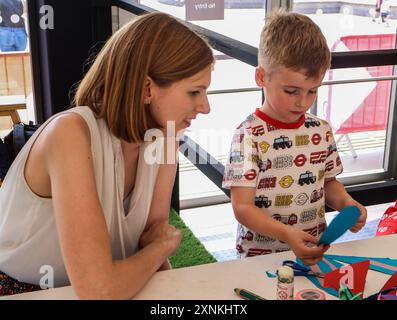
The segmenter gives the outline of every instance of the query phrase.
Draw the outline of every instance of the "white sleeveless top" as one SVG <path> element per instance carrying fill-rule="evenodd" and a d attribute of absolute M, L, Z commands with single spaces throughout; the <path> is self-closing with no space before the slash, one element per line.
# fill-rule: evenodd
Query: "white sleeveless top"
<path fill-rule="evenodd" d="M 49 274 L 49 266 L 54 272 L 54 288 L 70 284 L 61 252 L 55 220 L 52 199 L 39 197 L 30 190 L 24 176 L 24 166 L 32 145 L 40 133 L 49 122 L 60 114 L 57 114 L 47 120 L 27 142 L 14 161 L 0 189 L 0 270 L 20 281 L 39 285 L 42 277 Z M 149 142 L 143 143 L 140 148 L 135 186 L 129 197 L 123 203 L 124 183 L 124 162 L 120 140 L 113 136 L 102 119 L 96 119 L 92 111 L 87 107 L 77 107 L 61 113 L 74 112 L 82 116 L 87 123 L 91 136 L 91 148 L 95 174 L 97 191 L 104 214 L 111 243 L 113 259 L 121 259 L 129 256 L 137 251 L 139 238 L 144 229 L 148 216 L 159 167 L 159 163 L 147 164 L 144 160 L 144 154 L 146 147 L 153 143 Z"/>

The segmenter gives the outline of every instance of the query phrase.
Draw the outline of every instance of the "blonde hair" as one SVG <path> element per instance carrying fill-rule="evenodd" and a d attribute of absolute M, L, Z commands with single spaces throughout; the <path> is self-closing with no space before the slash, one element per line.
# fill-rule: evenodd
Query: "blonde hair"
<path fill-rule="evenodd" d="M 282 9 L 276 11 L 269 16 L 261 33 L 258 57 L 258 64 L 270 72 L 279 66 L 283 66 L 297 71 L 304 70 L 307 77 L 317 77 L 331 67 L 331 54 L 325 38 L 320 29 L 311 19 L 306 16 L 296 13 L 288 12 Z"/>
<path fill-rule="evenodd" d="M 166 87 L 180 80 L 190 77 L 203 70 L 215 61 L 210 46 L 203 38 L 180 21 L 164 13 L 151 13 L 140 17 L 121 28 L 109 39 L 97 57 L 95 61 L 79 85 L 73 102 L 73 106 L 89 106 L 97 117 L 104 119 L 113 135 L 129 142 L 142 142 L 146 131 L 151 128 L 158 126 L 154 121 L 144 103 L 145 80 L 148 75 L 159 87 Z"/>

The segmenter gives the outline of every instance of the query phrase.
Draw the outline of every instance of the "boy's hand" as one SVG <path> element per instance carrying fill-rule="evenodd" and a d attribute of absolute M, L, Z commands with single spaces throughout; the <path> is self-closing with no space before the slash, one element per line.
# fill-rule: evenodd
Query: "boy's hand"
<path fill-rule="evenodd" d="M 308 233 L 298 229 L 291 228 L 288 233 L 286 237 L 286 241 L 292 250 L 298 258 L 302 260 L 305 265 L 314 265 L 321 261 L 325 252 L 329 249 L 330 245 L 323 245 L 312 247 L 308 247 L 307 242 L 318 245 L 318 238 L 313 236 Z"/>
<path fill-rule="evenodd" d="M 350 230 L 351 232 L 356 233 L 360 231 L 365 225 L 367 217 L 367 211 L 365 207 L 363 205 L 351 198 L 346 201 L 345 206 L 349 206 L 353 205 L 359 208 L 360 212 L 360 214 L 359 218 L 355 224 Z"/>

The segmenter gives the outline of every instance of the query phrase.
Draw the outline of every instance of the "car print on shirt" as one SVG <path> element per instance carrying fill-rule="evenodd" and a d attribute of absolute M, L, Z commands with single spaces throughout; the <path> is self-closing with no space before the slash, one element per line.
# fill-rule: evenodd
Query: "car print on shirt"
<path fill-rule="evenodd" d="M 320 122 L 319 121 L 309 117 L 305 120 L 304 124 L 306 128 L 313 127 L 318 127 L 320 126 Z"/>
<path fill-rule="evenodd" d="M 260 160 L 258 155 L 256 154 L 248 154 L 247 159 L 247 161 L 254 162 L 252 163 L 256 163 Z"/>
<path fill-rule="evenodd" d="M 317 164 L 325 162 L 327 158 L 327 151 L 323 150 L 325 151 L 312 152 L 310 155 L 310 163 L 313 164 Z"/>
<path fill-rule="evenodd" d="M 273 252 L 271 249 L 251 248 L 250 248 L 247 253 L 246 257 L 251 257 L 259 255 L 263 255 L 270 254 Z"/>
<path fill-rule="evenodd" d="M 332 153 L 337 151 L 336 143 L 332 143 L 334 144 L 329 145 L 327 155 L 328 158 Z"/>
<path fill-rule="evenodd" d="M 318 214 L 319 218 L 324 218 L 325 214 L 325 207 L 323 204 L 318 210 Z"/>
<path fill-rule="evenodd" d="M 320 134 L 316 133 L 314 135 L 313 133 L 311 140 L 314 145 L 318 145 L 321 141 L 321 137 Z"/>
<path fill-rule="evenodd" d="M 256 142 L 251 138 L 247 138 L 245 141 L 246 144 L 252 148 L 256 150 L 257 148 L 257 142 Z"/>
<path fill-rule="evenodd" d="M 272 165 L 272 163 L 270 159 L 267 159 L 266 162 L 262 161 L 263 160 L 258 159 L 257 164 L 258 162 L 259 172 L 265 172 L 270 169 L 271 169 Z"/>
<path fill-rule="evenodd" d="M 244 160 L 244 156 L 241 152 L 237 151 L 234 151 L 230 153 L 230 157 L 229 159 L 230 163 L 235 162 L 243 162 Z"/>
<path fill-rule="evenodd" d="M 236 247 L 237 252 L 241 254 L 242 253 L 244 253 L 244 250 L 241 244 L 237 244 Z"/>
<path fill-rule="evenodd" d="M 263 141 L 259 142 L 259 147 L 261 152 L 264 154 L 267 152 L 270 146 L 266 141 Z"/>
<path fill-rule="evenodd" d="M 307 194 L 305 193 L 300 193 L 300 194 L 296 196 L 294 200 L 297 205 L 299 206 L 303 206 L 307 202 L 309 198 Z"/>
<path fill-rule="evenodd" d="M 242 237 L 243 240 L 252 241 L 254 237 L 254 235 L 251 231 L 247 231 L 244 237 Z"/>
<path fill-rule="evenodd" d="M 232 169 L 227 172 L 226 179 L 228 181 L 239 181 L 243 177 L 243 173 L 242 169 Z"/>
<path fill-rule="evenodd" d="M 326 134 L 326 142 L 329 142 L 330 138 L 331 140 L 332 135 L 332 131 L 327 131 Z"/>
<path fill-rule="evenodd" d="M 312 209 L 308 209 L 302 212 L 300 216 L 299 222 L 302 224 L 308 223 L 314 221 L 317 217 L 317 209 L 315 208 L 310 208 Z"/>
<path fill-rule="evenodd" d="M 287 137 L 282 135 L 282 136 L 279 137 L 274 139 L 273 147 L 276 151 L 277 150 L 280 148 L 284 149 L 287 148 L 291 148 L 293 144 L 293 142 Z"/>
<path fill-rule="evenodd" d="M 295 137 L 295 145 L 298 146 L 307 146 L 310 142 L 309 135 L 298 135 L 296 136 Z"/>
<path fill-rule="evenodd" d="M 267 131 L 270 132 L 277 130 L 278 130 L 280 129 L 268 123 L 266 123 L 267 127 Z"/>
<path fill-rule="evenodd" d="M 320 200 L 321 199 L 322 199 L 324 192 L 324 188 L 319 189 L 321 190 L 313 190 L 312 195 L 311 193 L 310 203 L 314 203 Z"/>
<path fill-rule="evenodd" d="M 260 179 L 257 189 L 271 189 L 276 187 L 276 182 L 277 178 L 275 177 L 267 177 Z"/>
<path fill-rule="evenodd" d="M 253 169 L 249 169 L 251 170 L 246 171 L 244 174 L 245 179 L 251 181 L 255 179 L 257 175 L 256 171 Z"/>
<path fill-rule="evenodd" d="M 279 156 L 273 159 L 272 164 L 272 168 L 277 169 L 286 169 L 292 167 L 294 163 L 293 160 L 293 156 L 291 155 L 281 155 L 283 156 Z"/>
<path fill-rule="evenodd" d="M 254 241 L 256 242 L 267 243 L 273 243 L 277 240 L 276 239 L 265 235 L 260 235 L 262 234 L 255 233 Z"/>
<path fill-rule="evenodd" d="M 307 160 L 306 156 L 304 154 L 300 154 L 296 156 L 294 160 L 294 164 L 298 167 L 300 167 L 304 166 Z"/>
<path fill-rule="evenodd" d="M 279 185 L 283 188 L 288 188 L 292 185 L 294 181 L 292 177 L 289 175 L 282 177 L 279 182 Z"/>
<path fill-rule="evenodd" d="M 266 207 L 264 208 L 269 208 L 271 206 L 272 202 L 272 201 L 267 198 L 269 197 L 263 196 L 257 196 L 255 199 L 255 206 L 257 206 L 259 208 Z"/>
<path fill-rule="evenodd" d="M 288 207 L 291 205 L 293 196 L 292 194 L 284 194 L 282 195 L 277 195 L 275 199 L 275 206 L 278 207 Z"/>
<path fill-rule="evenodd" d="M 305 184 L 307 184 L 307 185 L 315 183 L 316 179 L 316 175 L 315 177 L 312 172 L 308 171 L 306 171 L 306 172 L 300 175 L 298 182 L 299 185 L 302 186 Z"/>
<path fill-rule="evenodd" d="M 251 128 L 251 133 L 255 136 L 260 136 L 264 134 L 265 133 L 265 129 L 264 129 L 263 125 L 259 125 Z"/>
<path fill-rule="evenodd" d="M 272 218 L 278 221 L 283 223 L 284 224 L 292 226 L 296 224 L 297 224 L 298 220 L 297 214 L 296 216 L 295 214 L 287 215 L 274 214 L 273 213 Z"/>
<path fill-rule="evenodd" d="M 325 171 L 328 172 L 333 170 L 334 168 L 334 162 L 335 161 L 331 160 L 327 162 L 326 161 L 325 167 Z"/>

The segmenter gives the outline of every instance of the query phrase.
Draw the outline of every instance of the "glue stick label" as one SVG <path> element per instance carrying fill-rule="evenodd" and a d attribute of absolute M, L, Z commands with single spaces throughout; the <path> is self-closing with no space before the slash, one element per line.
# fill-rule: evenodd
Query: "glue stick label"
<path fill-rule="evenodd" d="M 288 284 L 280 283 L 280 281 L 277 285 L 277 300 L 293 300 L 294 292 L 294 284 L 292 283 Z"/>

